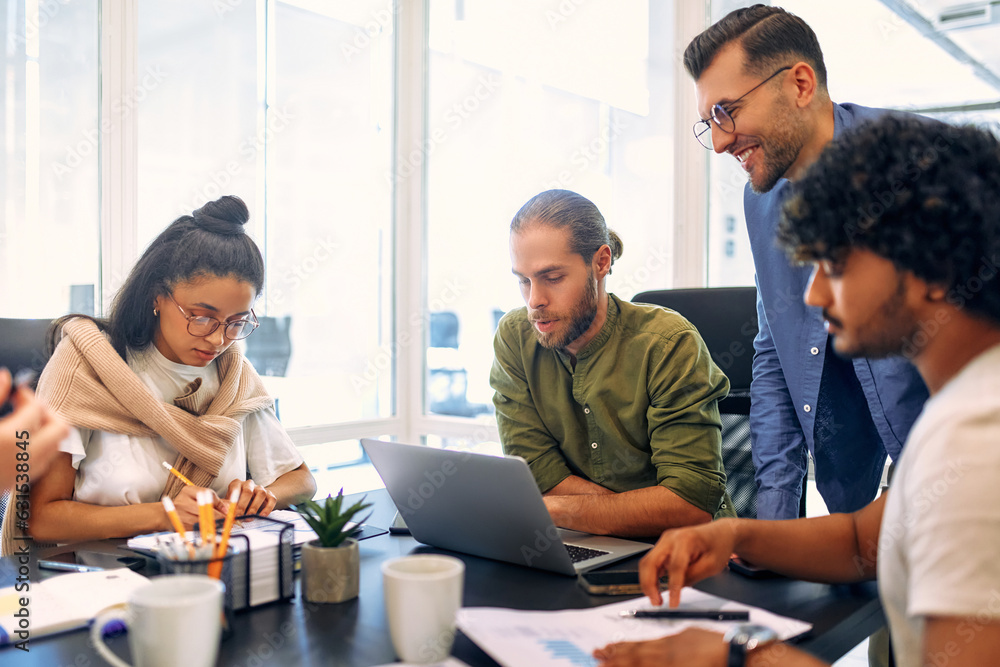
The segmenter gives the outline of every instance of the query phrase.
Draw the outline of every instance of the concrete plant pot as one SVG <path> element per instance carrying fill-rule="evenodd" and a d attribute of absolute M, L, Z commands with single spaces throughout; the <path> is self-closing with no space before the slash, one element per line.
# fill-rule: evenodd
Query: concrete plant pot
<path fill-rule="evenodd" d="M 349 537 L 338 547 L 322 547 L 316 539 L 303 545 L 301 556 L 301 590 L 306 601 L 320 603 L 339 603 L 356 598 L 359 594 L 360 562 L 358 541 Z"/>

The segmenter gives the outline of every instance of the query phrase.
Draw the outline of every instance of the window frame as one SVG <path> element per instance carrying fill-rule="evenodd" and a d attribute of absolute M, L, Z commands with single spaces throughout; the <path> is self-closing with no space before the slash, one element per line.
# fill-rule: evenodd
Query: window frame
<path fill-rule="evenodd" d="M 392 208 L 394 291 L 392 302 L 394 342 L 392 416 L 287 429 L 297 447 L 367 437 L 392 436 L 404 442 L 417 443 L 427 434 L 480 441 L 500 439 L 493 416 L 470 419 L 427 414 L 425 395 L 427 328 L 428 317 L 426 289 L 427 255 L 427 213 L 426 164 L 394 186 Z M 107 128 L 100 145 L 101 213 L 100 312 L 105 312 L 120 282 L 138 258 L 137 227 L 138 144 L 136 115 L 111 102 L 138 86 L 138 0 L 102 0 L 100 14 L 100 125 Z M 429 0 L 395 0 L 394 134 L 393 169 L 408 158 L 408 147 L 425 145 L 427 132 L 429 29 Z M 708 161 L 704 150 L 691 138 L 687 123 L 679 121 L 674 129 L 673 169 L 679 184 L 673 207 L 675 255 L 670 274 L 674 287 L 706 285 L 706 244 L 708 193 Z M 675 38 L 683 44 L 708 25 L 711 4 L 675 1 L 673 6 Z M 689 117 L 694 106 L 694 91 L 678 59 L 672 92 L 679 118 Z M 256 0 L 260 19 L 272 13 L 275 0 Z"/>

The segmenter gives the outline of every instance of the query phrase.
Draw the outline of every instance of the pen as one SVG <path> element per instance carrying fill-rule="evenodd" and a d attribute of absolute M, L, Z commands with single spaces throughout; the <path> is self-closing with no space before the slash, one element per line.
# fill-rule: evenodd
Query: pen
<path fill-rule="evenodd" d="M 749 621 L 749 611 L 693 610 L 626 610 L 620 612 L 620 616 L 634 618 L 670 619 L 681 620 L 692 619 L 722 621 Z"/>
<path fill-rule="evenodd" d="M 105 571 L 104 567 L 84 565 L 85 564 L 65 563 L 56 561 L 44 560 L 39 560 L 38 565 L 39 569 L 58 570 L 77 572 L 88 572 Z"/>
<path fill-rule="evenodd" d="M 185 476 L 177 470 L 171 465 L 167 462 L 163 460 L 162 464 L 169 472 L 173 474 L 177 477 L 188 486 L 193 486 L 194 484 Z"/>

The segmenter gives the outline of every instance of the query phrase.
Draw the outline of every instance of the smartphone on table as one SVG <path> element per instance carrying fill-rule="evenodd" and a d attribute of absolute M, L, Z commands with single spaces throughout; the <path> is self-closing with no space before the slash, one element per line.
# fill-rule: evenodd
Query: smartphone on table
<path fill-rule="evenodd" d="M 778 576 L 777 574 L 765 568 L 754 565 L 738 557 L 733 556 L 729 562 L 729 569 L 737 573 L 750 578 L 769 578 Z"/>
<path fill-rule="evenodd" d="M 38 561 L 39 569 L 70 571 L 76 572 L 99 571 L 120 568 L 128 568 L 134 570 L 139 570 L 145 566 L 145 559 L 140 557 L 93 551 L 71 551 L 53 555 Z"/>
<path fill-rule="evenodd" d="M 638 571 L 611 570 L 603 571 L 598 570 L 581 574 L 578 578 L 579 583 L 590 595 L 642 595 Z M 667 585 L 665 576 L 660 581 L 661 589 L 665 589 Z"/>

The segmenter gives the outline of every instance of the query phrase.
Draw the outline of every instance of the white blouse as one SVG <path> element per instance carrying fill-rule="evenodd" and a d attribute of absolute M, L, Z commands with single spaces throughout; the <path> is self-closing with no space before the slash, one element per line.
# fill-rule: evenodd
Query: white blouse
<path fill-rule="evenodd" d="M 177 450 L 161 437 L 130 436 L 77 427 L 59 448 L 72 455 L 72 464 L 77 471 L 73 500 L 97 505 L 112 506 L 154 502 L 159 499 L 170 473 L 162 465 L 163 461 L 173 464 L 178 455 Z M 246 415 L 243 420 L 243 427 L 211 487 L 220 497 L 225 495 L 231 480 L 247 480 L 247 472 L 258 485 L 268 486 L 282 475 L 301 466 L 303 459 L 276 417 L 273 407 Z M 168 361 L 152 344 L 142 351 L 127 354 L 128 365 L 160 401 L 171 404 L 195 378 L 202 378 L 202 390 L 214 398 L 220 384 L 215 360 L 205 367 L 194 367 Z"/>

